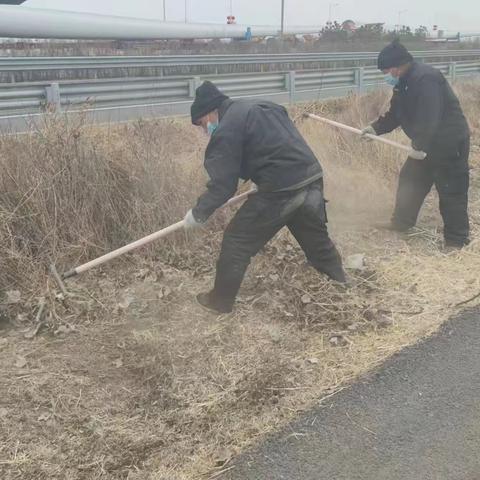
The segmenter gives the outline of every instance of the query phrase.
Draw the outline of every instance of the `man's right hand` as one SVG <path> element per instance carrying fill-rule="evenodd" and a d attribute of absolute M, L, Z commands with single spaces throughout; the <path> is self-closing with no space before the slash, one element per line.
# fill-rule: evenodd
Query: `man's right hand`
<path fill-rule="evenodd" d="M 377 134 L 375 130 L 372 125 L 369 125 L 361 130 L 361 138 L 365 140 L 370 140 L 368 136 L 367 138 L 367 135 L 374 135 L 376 136 Z"/>
<path fill-rule="evenodd" d="M 424 160 L 427 156 L 427 154 L 425 152 L 413 149 L 409 155 L 409 157 L 415 160 Z"/>

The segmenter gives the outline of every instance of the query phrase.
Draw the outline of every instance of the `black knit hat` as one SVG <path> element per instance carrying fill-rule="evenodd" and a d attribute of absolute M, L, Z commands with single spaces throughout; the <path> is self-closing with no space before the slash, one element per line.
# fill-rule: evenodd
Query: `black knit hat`
<path fill-rule="evenodd" d="M 413 57 L 403 45 L 397 40 L 395 40 L 381 51 L 378 57 L 378 68 L 381 70 L 386 70 L 394 67 L 398 67 L 404 65 L 413 61 Z"/>
<path fill-rule="evenodd" d="M 191 107 L 191 117 L 193 125 L 198 125 L 201 118 L 211 112 L 217 109 L 223 102 L 225 100 L 229 98 L 225 95 L 210 81 L 206 81 L 196 89 L 196 94 L 195 99 Z"/>

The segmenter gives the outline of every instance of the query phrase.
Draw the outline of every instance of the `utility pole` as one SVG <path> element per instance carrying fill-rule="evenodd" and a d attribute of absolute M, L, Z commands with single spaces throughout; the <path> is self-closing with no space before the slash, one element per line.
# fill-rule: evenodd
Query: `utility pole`
<path fill-rule="evenodd" d="M 166 0 L 163 0 L 163 21 L 166 21 Z"/>
<path fill-rule="evenodd" d="M 185 0 L 185 23 L 188 23 L 188 0 Z"/>
<path fill-rule="evenodd" d="M 339 6 L 339 3 L 330 3 L 329 6 L 329 16 L 328 21 L 331 25 L 332 21 L 332 16 L 333 8 Z"/>
<path fill-rule="evenodd" d="M 401 30 L 402 25 L 401 22 L 401 17 L 405 12 L 406 14 L 407 10 L 402 10 L 398 12 L 398 30 L 396 31 L 400 32 Z"/>
<path fill-rule="evenodd" d="M 284 34 L 285 26 L 285 0 L 281 0 L 281 36 L 285 35 Z"/>

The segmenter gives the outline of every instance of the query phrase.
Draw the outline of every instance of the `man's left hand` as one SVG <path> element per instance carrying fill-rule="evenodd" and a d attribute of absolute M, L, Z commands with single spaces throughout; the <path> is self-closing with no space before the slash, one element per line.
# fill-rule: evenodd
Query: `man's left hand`
<path fill-rule="evenodd" d="M 192 210 L 189 210 L 184 218 L 184 228 L 187 230 L 194 229 L 198 229 L 204 226 L 204 222 L 198 221 L 194 216 Z"/>

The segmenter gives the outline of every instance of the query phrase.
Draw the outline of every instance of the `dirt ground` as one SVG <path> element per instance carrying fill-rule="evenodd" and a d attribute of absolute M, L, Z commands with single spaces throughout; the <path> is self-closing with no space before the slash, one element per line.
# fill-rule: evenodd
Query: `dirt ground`
<path fill-rule="evenodd" d="M 433 193 L 424 209 L 417 229 L 405 236 L 378 230 L 372 224 L 387 219 L 393 202 L 395 173 L 385 178 L 385 168 L 398 169 L 401 159 L 385 149 L 346 141 L 340 136 L 331 141 L 332 131 L 306 123 L 302 129 L 326 169 L 331 233 L 346 260 L 352 255 L 364 256 L 364 268 L 348 270 L 357 285 L 348 290 L 328 282 L 305 264 L 302 252 L 288 233 L 282 233 L 256 258 L 247 274 L 235 313 L 218 317 L 202 310 L 193 300 L 196 293 L 210 288 L 222 229 L 197 234 L 214 240 L 195 251 L 185 250 L 147 260 L 140 255 L 69 282 L 69 288 L 77 295 L 67 306 L 59 298 L 55 328 L 45 328 L 32 338 L 26 338 L 31 330 L 21 315 L 0 330 L 0 478 L 7 480 L 79 479 L 184 480 L 213 477 L 226 470 L 235 455 L 349 383 L 407 345 L 435 331 L 450 314 L 477 301 L 480 290 L 480 141 L 474 138 L 471 193 L 472 245 L 460 252 L 444 253 L 441 243 L 441 223 Z M 370 151 L 393 157 L 378 169 L 370 161 Z"/>

